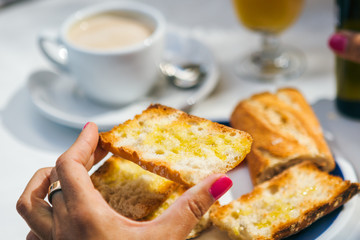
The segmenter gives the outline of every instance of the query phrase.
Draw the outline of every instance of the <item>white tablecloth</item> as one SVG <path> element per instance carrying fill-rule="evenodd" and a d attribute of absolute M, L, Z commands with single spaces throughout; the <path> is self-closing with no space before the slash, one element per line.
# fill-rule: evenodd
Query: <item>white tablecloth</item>
<path fill-rule="evenodd" d="M 338 115 L 332 105 L 335 92 L 333 57 L 327 46 L 327 39 L 334 29 L 335 20 L 333 2 L 328 0 L 309 0 L 299 21 L 290 29 L 283 34 L 282 40 L 304 51 L 307 59 L 307 70 L 302 76 L 294 80 L 276 84 L 252 82 L 236 78 L 233 73 L 233 63 L 236 58 L 247 53 L 259 45 L 259 37 L 241 26 L 236 19 L 229 0 L 186 0 L 180 1 L 158 0 L 143 0 L 143 2 L 153 5 L 163 12 L 168 20 L 169 26 L 179 29 L 204 42 L 213 52 L 219 65 L 220 79 L 215 91 L 206 100 L 194 106 L 192 114 L 216 120 L 228 120 L 232 110 L 238 101 L 254 93 L 266 90 L 273 90 L 282 86 L 290 86 L 298 88 L 315 107 L 321 122 L 334 132 L 343 151 L 355 167 L 359 178 L 360 174 L 359 144 L 360 140 L 360 121 L 345 119 Z M 36 45 L 36 36 L 43 29 L 54 29 L 70 14 L 82 7 L 102 0 L 50 0 L 30 0 L 14 3 L 0 9 L 0 158 L 1 162 L 0 187 L 0 239 L 24 239 L 29 229 L 26 224 L 16 212 L 15 205 L 27 182 L 37 169 L 46 166 L 53 166 L 57 157 L 71 145 L 80 131 L 58 125 L 41 116 L 32 104 L 25 86 L 27 78 L 31 73 L 39 69 L 50 69 L 50 65 L 42 56 Z M 347 228 L 343 229 L 343 239 L 360 239 L 359 208 Z M 320 100 L 325 101 L 328 108 L 314 104 Z M 355 201 L 360 201 L 358 196 Z"/>

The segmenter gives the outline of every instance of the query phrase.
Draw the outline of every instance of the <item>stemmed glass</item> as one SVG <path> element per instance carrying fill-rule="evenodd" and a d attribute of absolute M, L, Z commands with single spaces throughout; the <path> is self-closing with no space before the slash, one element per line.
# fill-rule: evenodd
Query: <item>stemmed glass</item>
<path fill-rule="evenodd" d="M 235 68 L 236 74 L 242 77 L 260 80 L 267 80 L 288 79 L 298 77 L 304 71 L 305 65 L 305 59 L 302 52 L 294 48 L 282 45 L 279 39 L 279 34 L 292 25 L 301 13 L 303 6 L 305 0 L 233 0 L 233 4 L 238 18 L 242 23 L 247 28 L 261 34 L 262 38 L 262 45 L 261 49 L 237 61 Z"/>

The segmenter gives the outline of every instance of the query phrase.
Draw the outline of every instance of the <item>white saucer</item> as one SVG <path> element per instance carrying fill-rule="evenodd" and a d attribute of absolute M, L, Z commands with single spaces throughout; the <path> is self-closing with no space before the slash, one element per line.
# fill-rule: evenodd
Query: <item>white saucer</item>
<path fill-rule="evenodd" d="M 27 84 L 31 97 L 32 101 L 44 116 L 53 121 L 66 126 L 81 129 L 85 123 L 90 121 L 95 122 L 101 131 L 111 129 L 113 126 L 123 122 L 144 110 L 152 103 L 158 103 L 180 109 L 186 110 L 192 105 L 200 101 L 209 95 L 215 87 L 218 81 L 218 69 L 212 52 L 204 44 L 197 40 L 174 32 L 168 32 L 166 40 L 166 44 L 164 56 L 165 61 L 179 64 L 189 62 L 202 64 L 207 73 L 205 78 L 201 85 L 193 89 L 181 90 L 173 86 L 162 78 L 149 95 L 131 104 L 118 108 L 116 108 L 100 105 L 91 101 L 78 91 L 73 82 L 69 77 L 47 70 L 37 71 L 33 73 L 29 76 Z"/>

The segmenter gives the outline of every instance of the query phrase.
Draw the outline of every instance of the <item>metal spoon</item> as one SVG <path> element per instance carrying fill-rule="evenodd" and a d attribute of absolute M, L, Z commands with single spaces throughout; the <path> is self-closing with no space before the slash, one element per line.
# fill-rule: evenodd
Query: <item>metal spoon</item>
<path fill-rule="evenodd" d="M 186 89 L 195 87 L 201 83 L 204 78 L 206 74 L 203 70 L 201 66 L 198 64 L 185 64 L 181 66 L 172 64 L 170 63 L 161 63 L 160 65 L 160 69 L 161 71 L 170 82 L 177 87 L 184 89 Z"/>

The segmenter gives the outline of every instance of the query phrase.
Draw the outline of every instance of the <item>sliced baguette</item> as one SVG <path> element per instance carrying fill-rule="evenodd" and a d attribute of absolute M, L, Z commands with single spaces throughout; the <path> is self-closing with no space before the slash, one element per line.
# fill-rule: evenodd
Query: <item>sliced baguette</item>
<path fill-rule="evenodd" d="M 211 219 L 214 225 L 228 232 L 229 236 L 233 239 L 260 239 L 264 240 L 273 239 L 281 239 L 294 234 L 305 228 L 321 217 L 341 206 L 360 191 L 360 184 L 347 181 L 343 181 L 340 177 L 334 176 L 320 170 L 312 162 L 303 162 L 288 169 L 272 179 L 264 182 L 256 186 L 252 192 L 244 195 L 227 205 L 213 207 L 210 214 Z"/>
<path fill-rule="evenodd" d="M 168 209 L 170 205 L 171 205 L 177 200 L 175 199 L 179 198 L 186 190 L 187 189 L 180 185 L 176 190 L 172 192 L 172 193 L 166 201 L 157 209 L 144 219 L 145 221 L 152 220 L 161 215 L 164 211 Z M 201 217 L 199 221 L 196 225 L 192 230 L 188 236 L 187 239 L 191 239 L 196 237 L 200 235 L 202 231 L 206 229 L 211 226 L 210 216 L 210 212 L 208 211 Z"/>
<path fill-rule="evenodd" d="M 169 180 L 147 171 L 135 164 L 129 161 L 116 156 L 112 156 L 96 171 L 91 175 L 91 179 L 94 185 L 113 209 L 125 216 L 135 220 L 144 218 L 158 208 L 168 197 L 177 186 L 177 184 Z"/>
<path fill-rule="evenodd" d="M 100 141 L 103 148 L 113 153 L 136 163 L 147 170 L 186 186 L 189 187 L 194 185 L 213 173 L 224 173 L 236 167 L 245 157 L 249 152 L 251 147 L 252 139 L 249 134 L 205 119 L 190 115 L 185 112 L 161 105 L 157 104 L 151 106 L 133 119 L 113 128 L 111 131 L 100 133 Z"/>
<path fill-rule="evenodd" d="M 321 127 L 313 111 L 300 92 L 295 89 L 288 88 L 284 88 L 279 90 L 274 94 L 268 92 L 260 93 L 240 102 L 233 111 L 231 118 L 231 126 L 250 133 L 254 140 L 251 153 L 247 156 L 249 170 L 252 180 L 255 185 L 271 178 L 290 166 L 297 164 L 305 160 L 311 160 L 321 169 L 328 172 L 334 169 L 335 163 L 326 141 L 324 139 Z"/>

